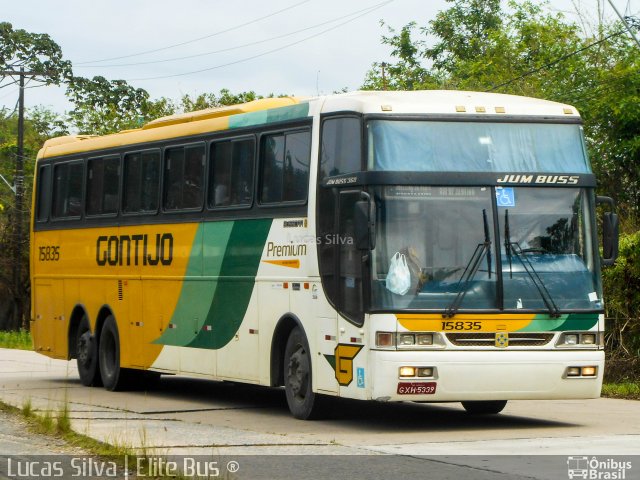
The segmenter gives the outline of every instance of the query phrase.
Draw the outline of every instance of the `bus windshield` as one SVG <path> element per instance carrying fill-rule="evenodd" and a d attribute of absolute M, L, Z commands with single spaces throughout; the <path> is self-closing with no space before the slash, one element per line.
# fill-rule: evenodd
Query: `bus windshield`
<path fill-rule="evenodd" d="M 368 122 L 369 146 L 367 164 L 369 170 L 389 171 L 468 172 L 530 172 L 587 173 L 591 172 L 584 149 L 582 128 L 576 124 L 469 122 L 418 121 L 410 120 L 373 120 Z"/>
<path fill-rule="evenodd" d="M 372 310 L 437 310 L 445 312 L 458 302 L 456 310 L 550 310 L 550 303 L 559 311 L 602 310 L 601 291 L 593 249 L 587 190 L 575 188 L 524 187 L 379 186 L 374 188 L 377 207 L 377 243 L 373 251 Z M 398 291 L 387 278 L 391 270 L 393 275 L 409 275 L 410 285 L 408 291 Z M 403 255 L 407 266 L 394 269 L 392 258 Z M 492 196 L 496 196 L 497 208 L 493 208 Z"/>

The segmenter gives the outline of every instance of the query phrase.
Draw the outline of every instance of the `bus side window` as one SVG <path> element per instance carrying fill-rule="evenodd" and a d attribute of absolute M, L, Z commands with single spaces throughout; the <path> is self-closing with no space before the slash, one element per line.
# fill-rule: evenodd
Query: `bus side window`
<path fill-rule="evenodd" d="M 40 167 L 38 171 L 37 184 L 36 217 L 36 222 L 46 222 L 48 218 L 51 202 L 51 165 L 45 165 Z"/>
<path fill-rule="evenodd" d="M 310 154 L 311 136 L 309 131 L 273 135 L 268 135 L 263 140 L 261 171 L 262 186 L 260 199 L 261 203 L 297 202 L 306 200 L 308 191 L 308 185 Z"/>
<path fill-rule="evenodd" d="M 165 210 L 196 209 L 201 207 L 203 196 L 204 158 L 205 158 L 204 145 L 168 148 L 165 152 L 165 176 L 163 204 Z"/>
<path fill-rule="evenodd" d="M 156 213 L 158 206 L 159 171 L 160 157 L 159 151 L 149 151 L 147 152 L 139 152 L 126 154 L 124 158 L 123 209 L 124 213 Z"/>
<path fill-rule="evenodd" d="M 110 157 L 89 159 L 87 163 L 86 213 L 90 215 L 113 214 L 117 213 L 118 207 L 119 188 L 120 156 L 114 156 Z"/>
<path fill-rule="evenodd" d="M 84 162 L 76 162 L 59 164 L 54 167 L 53 209 L 51 214 L 55 218 L 59 218 L 80 217 L 82 210 L 82 190 L 84 167 Z"/>
<path fill-rule="evenodd" d="M 240 140 L 217 142 L 211 145 L 211 161 L 209 185 L 209 196 L 208 203 L 209 207 L 221 207 L 251 204 L 253 187 L 253 166 L 255 143 L 253 139 L 244 139 Z"/>
<path fill-rule="evenodd" d="M 330 118 L 324 121 L 322 125 L 322 135 L 319 177 L 320 182 L 328 176 L 333 176 L 361 171 L 361 123 L 359 118 L 353 117 L 340 117 L 338 118 Z"/>

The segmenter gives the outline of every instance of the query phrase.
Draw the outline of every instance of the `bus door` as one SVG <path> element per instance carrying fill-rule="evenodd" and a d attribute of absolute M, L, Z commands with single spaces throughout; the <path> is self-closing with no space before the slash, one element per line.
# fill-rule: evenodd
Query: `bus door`
<path fill-rule="evenodd" d="M 356 244 L 356 204 L 363 201 L 366 196 L 361 190 L 345 190 L 340 192 L 338 218 L 337 235 L 334 239 L 338 262 L 338 285 L 337 296 L 341 313 L 338 317 L 338 328 L 337 343 L 335 353 L 335 375 L 337 382 L 340 386 L 340 395 L 352 398 L 366 398 L 365 381 L 365 371 L 366 353 L 362 352 L 365 340 L 363 282 L 365 267 L 367 263 L 366 252 L 359 250 Z"/>

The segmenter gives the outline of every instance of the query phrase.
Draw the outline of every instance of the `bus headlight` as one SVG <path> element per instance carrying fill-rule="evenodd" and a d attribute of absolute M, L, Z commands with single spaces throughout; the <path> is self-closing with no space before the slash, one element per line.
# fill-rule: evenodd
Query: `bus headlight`
<path fill-rule="evenodd" d="M 415 335 L 413 334 L 399 334 L 398 342 L 398 346 L 411 346 L 415 345 Z"/>
<path fill-rule="evenodd" d="M 579 336 L 576 334 L 565 334 L 564 339 L 564 343 L 567 345 L 577 345 Z"/>
<path fill-rule="evenodd" d="M 556 345 L 558 347 L 577 347 L 590 348 L 597 347 L 600 339 L 600 334 L 592 332 L 566 332 L 561 334 Z"/>
<path fill-rule="evenodd" d="M 443 339 L 439 333 L 433 332 L 393 332 L 377 331 L 375 334 L 375 342 L 376 348 L 382 349 L 413 350 L 422 350 L 441 349 L 446 347 Z"/>

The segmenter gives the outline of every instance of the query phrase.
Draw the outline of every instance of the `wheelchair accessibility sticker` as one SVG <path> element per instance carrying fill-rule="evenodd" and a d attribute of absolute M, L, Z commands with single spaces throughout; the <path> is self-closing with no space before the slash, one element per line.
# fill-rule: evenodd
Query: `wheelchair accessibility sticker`
<path fill-rule="evenodd" d="M 496 187 L 496 198 L 498 207 L 516 207 L 514 187 Z"/>

